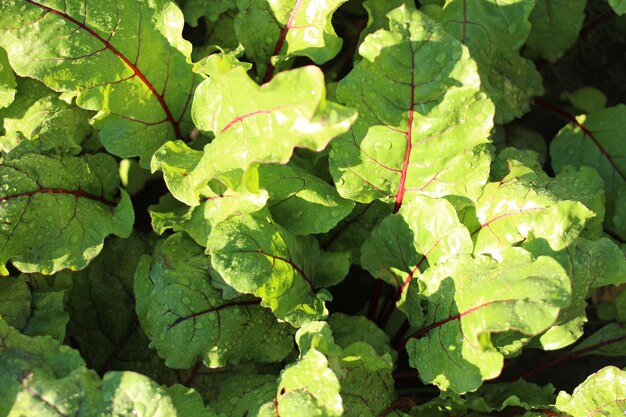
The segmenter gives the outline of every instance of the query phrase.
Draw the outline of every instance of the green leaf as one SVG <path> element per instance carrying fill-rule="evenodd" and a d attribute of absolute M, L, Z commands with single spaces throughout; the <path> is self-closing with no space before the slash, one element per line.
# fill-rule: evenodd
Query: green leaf
<path fill-rule="evenodd" d="M 119 181 L 117 166 L 113 158 L 104 154 L 57 158 L 34 154 L 27 154 L 20 158 L 0 164 L 0 177 L 3 183 L 0 192 L 0 275 L 6 274 L 5 265 L 8 260 L 21 271 L 51 274 L 63 269 L 79 270 L 85 267 L 102 249 L 104 238 L 111 233 L 125 238 L 130 234 L 134 218 L 132 206 L 127 193 L 118 189 Z M 119 203 L 114 201 L 118 191 L 121 195 Z"/>
<path fill-rule="evenodd" d="M 237 66 L 225 72 L 211 73 L 211 77 L 200 84 L 194 97 L 192 109 L 194 121 L 202 131 L 213 132 L 216 137 L 211 143 L 205 146 L 202 166 L 209 167 L 207 171 L 220 173 L 238 169 L 247 170 L 253 163 L 287 163 L 296 147 L 320 151 L 325 148 L 331 139 L 347 130 L 356 117 L 355 112 L 325 99 L 324 75 L 318 67 L 308 66 L 280 73 L 267 84 L 260 87 L 247 75 L 243 67 Z"/>
<path fill-rule="evenodd" d="M 224 415 L 236 417 L 241 416 L 258 417 L 260 408 L 264 403 L 271 403 L 276 393 L 277 382 L 278 378 L 274 375 L 233 375 L 220 385 L 220 392 L 218 400 L 211 403 L 212 407 L 218 412 Z"/>
<path fill-rule="evenodd" d="M 211 277 L 210 260 L 203 252 L 203 248 L 197 245 L 184 234 L 175 234 L 164 241 L 153 258 L 143 257 L 139 263 L 135 276 L 135 293 L 137 301 L 137 313 L 143 329 L 151 340 L 151 344 L 164 359 L 167 366 L 174 368 L 190 368 L 201 358 L 207 366 L 214 368 L 247 360 L 261 362 L 278 362 L 288 354 L 292 347 L 289 326 L 277 323 L 271 312 L 259 307 L 259 300 L 248 296 L 242 296 L 226 301 L 219 286 Z"/>
<path fill-rule="evenodd" d="M 626 281 L 626 260 L 620 248 L 610 240 L 605 238 L 594 241 L 579 238 L 571 245 L 556 254 L 544 242 L 531 240 L 524 244 L 524 248 L 528 250 L 536 256 L 544 255 L 552 257 L 558 261 L 569 274 L 572 284 L 572 300 L 570 306 L 561 311 L 557 323 L 537 339 L 543 350 L 555 350 L 569 345 L 579 339 L 583 333 L 583 326 L 587 319 L 586 311 L 587 305 L 586 301 L 593 289 L 609 285 L 619 285 Z"/>
<path fill-rule="evenodd" d="M 361 342 L 365 342 L 375 349 L 376 353 L 380 356 L 387 354 L 395 355 L 395 351 L 393 351 L 390 345 L 390 340 L 388 335 L 374 323 L 363 316 L 351 316 L 341 313 L 334 313 L 327 320 L 329 326 L 331 327 L 334 341 L 337 345 L 344 349 L 355 343 Z"/>
<path fill-rule="evenodd" d="M 387 216 L 372 232 L 371 236 L 363 245 L 361 252 L 361 265 L 371 273 L 374 278 L 381 279 L 393 286 L 400 292 L 404 291 L 412 278 L 417 277 L 430 266 L 442 262 L 458 254 L 472 254 L 473 244 L 467 229 L 458 219 L 455 209 L 448 201 L 421 196 L 412 196 L 405 203 L 397 214 Z"/>
<path fill-rule="evenodd" d="M 582 27 L 585 15 L 586 0 L 536 0 L 536 4 L 529 18 L 532 28 L 528 37 L 526 44 L 530 50 L 539 54 L 548 61 L 555 62 L 574 44 Z"/>
<path fill-rule="evenodd" d="M 365 29 L 362 30 L 359 36 L 358 46 L 362 43 L 366 36 L 380 29 L 389 29 L 389 21 L 387 14 L 393 10 L 403 5 L 411 8 L 410 1 L 404 0 L 365 0 L 363 3 L 363 8 L 367 9 L 368 19 Z M 356 55 L 355 59 L 360 59 L 360 57 Z"/>
<path fill-rule="evenodd" d="M 382 29 L 367 36 L 358 51 L 363 58 L 340 83 L 337 93 L 338 100 L 359 110 L 359 118 L 351 130 L 333 142 L 330 157 L 330 169 L 341 196 L 361 202 L 369 202 L 377 198 L 395 202 L 396 212 L 408 190 L 435 197 L 451 194 L 475 198 L 487 179 L 489 156 L 482 144 L 486 144 L 492 124 L 493 105 L 480 90 L 480 82 L 475 65 L 465 48 L 449 36 L 433 21 L 421 13 L 403 6 L 389 13 L 390 30 Z"/>
<path fill-rule="evenodd" d="M 0 147 L 3 152 L 8 154 L 7 157 L 13 159 L 30 152 L 42 153 L 77 154 L 82 150 L 81 145 L 92 131 L 87 121 L 93 113 L 71 105 L 60 99 L 58 95 L 43 84 L 33 79 L 27 78 L 19 78 L 17 87 L 19 93 L 13 103 L 6 110 L 0 110 L 0 116 L 3 120 L 3 127 L 4 133 L 0 140 Z"/>
<path fill-rule="evenodd" d="M 294 165 L 261 165 L 259 169 L 260 185 L 268 191 L 269 197 L 267 204 L 273 218 L 289 231 L 297 235 L 304 235 L 326 233 L 351 212 L 355 204 L 342 198 L 333 187 L 319 178 Z"/>
<path fill-rule="evenodd" d="M 625 410 L 624 405 L 626 401 L 626 394 L 623 389 L 626 384 L 626 372 L 612 366 L 608 366 L 591 375 L 575 389 L 572 396 L 563 391 L 559 393 L 556 402 L 556 406 L 558 410 L 564 412 L 573 417 L 611 417 L 623 414 Z"/>
<path fill-rule="evenodd" d="M 7 107 L 13 102 L 16 94 L 16 83 L 15 76 L 7 58 L 6 51 L 0 47 L 0 109 Z"/>
<path fill-rule="evenodd" d="M 503 3 L 495 0 L 468 2 L 464 0 L 447 0 L 441 17 L 441 22 L 445 30 L 468 47 L 472 56 L 476 61 L 482 82 L 490 98 L 494 101 L 496 107 L 495 122 L 503 124 L 523 115 L 529 108 L 531 97 L 543 95 L 541 77 L 533 63 L 519 55 L 519 49 L 525 43 L 531 28 L 529 17 L 535 5 L 535 0 L 511 0 Z"/>
<path fill-rule="evenodd" d="M 603 92 L 596 88 L 587 86 L 579 88 L 572 92 L 566 92 L 561 95 L 561 98 L 565 98 L 570 101 L 571 104 L 585 113 L 592 113 L 601 110 L 606 107 L 607 101 L 607 97 Z"/>
<path fill-rule="evenodd" d="M 368 204 L 356 204 L 351 214 L 344 219 L 333 229 L 325 235 L 320 236 L 320 242 L 322 247 L 327 250 L 334 251 L 351 251 L 351 263 L 359 265 L 361 258 L 361 248 L 363 244 L 369 237 L 373 228 L 387 215 L 391 213 L 391 206 L 376 200 Z"/>
<path fill-rule="evenodd" d="M 147 165 L 153 152 L 167 140 L 174 138 L 183 139 L 191 128 L 188 105 L 198 78 L 192 71 L 189 59 L 191 45 L 182 39 L 183 16 L 175 4 L 166 0 L 142 1 L 104 1 L 85 6 L 82 1 L 74 0 L 59 4 L 50 0 L 31 1 L 3 0 L 0 9 L 0 45 L 6 49 L 12 66 L 18 75 L 39 79 L 56 91 L 78 91 L 77 104 L 85 109 L 99 111 L 91 121 L 100 132 L 100 139 L 109 152 L 122 157 L 141 156 L 142 167 Z"/>
<path fill-rule="evenodd" d="M 525 251 L 517 251 L 504 263 L 498 263 L 487 257 L 473 259 L 468 256 L 459 256 L 447 262 L 430 268 L 421 278 L 426 287 L 423 294 L 428 300 L 428 324 L 409 338 L 407 346 L 409 354 L 410 365 L 418 369 L 421 379 L 426 383 L 433 383 L 442 389 L 462 393 L 477 389 L 484 380 L 495 378 L 500 374 L 503 364 L 503 355 L 492 345 L 491 334 L 512 331 L 527 335 L 535 335 L 544 331 L 556 321 L 559 310 L 570 304 L 570 283 L 567 274 L 553 258 L 541 257 L 534 260 Z"/>
<path fill-rule="evenodd" d="M 328 61 L 338 53 L 342 45 L 342 40 L 336 35 L 331 22 L 332 15 L 337 8 L 348 0 L 237 0 L 237 6 L 240 12 L 235 19 L 235 27 L 239 41 L 243 44 L 248 58 L 254 62 L 262 69 L 268 68 L 263 81 L 268 82 L 272 77 L 273 68 L 296 56 L 306 56 L 317 64 L 322 64 Z"/>
<path fill-rule="evenodd" d="M 223 13 L 236 7 L 236 0 L 215 0 L 208 2 L 204 0 L 181 0 L 179 3 L 185 18 L 185 22 L 192 26 L 198 26 L 198 20 L 202 17 L 206 17 L 211 22 L 217 21 Z"/>
<path fill-rule="evenodd" d="M 315 279 L 317 275 L 319 252 L 317 244 L 305 239 L 299 239 L 274 222 L 264 210 L 253 215 L 244 215 L 232 218 L 217 225 L 209 238 L 208 245 L 212 265 L 226 283 L 241 293 L 249 293 L 261 298 L 261 305 L 270 308 L 279 320 L 287 321 L 297 328 L 309 321 L 325 318 L 328 314 L 323 302 L 330 300 L 326 290 L 318 290 Z"/>
<path fill-rule="evenodd" d="M 85 369 L 83 360 L 77 352 L 65 346 L 60 345 L 58 341 L 48 337 L 29 337 L 23 335 L 0 320 L 0 371 L 0 415 L 14 415 L 18 416 L 35 415 L 45 417 L 63 415 L 76 415 L 83 405 L 86 409 L 92 409 L 95 404 L 94 395 L 99 381 L 95 372 Z"/>
<path fill-rule="evenodd" d="M 519 380 L 512 383 L 504 383 L 483 385 L 478 391 L 465 395 L 466 406 L 472 410 L 488 413 L 495 411 L 501 411 L 508 407 L 519 407 L 526 410 L 539 409 L 546 409 L 554 404 L 554 387 L 550 384 L 542 387 L 532 383 L 523 380 Z"/>
<path fill-rule="evenodd" d="M 568 164 L 578 167 L 585 165 L 595 167 L 604 181 L 606 197 L 606 215 L 604 226 L 622 238 L 626 238 L 626 154 L 623 144 L 626 139 L 622 127 L 626 119 L 626 106 L 622 104 L 613 107 L 604 109 L 586 116 L 579 116 L 576 123 L 565 126 L 550 143 L 550 152 L 552 159 L 552 166 L 556 172 L 560 172 Z"/>
<path fill-rule="evenodd" d="M 158 360 L 154 351 L 148 348 L 149 341 L 140 327 L 135 311 L 135 303 L 133 291 L 133 276 L 140 257 L 150 252 L 150 242 L 143 236 L 134 232 L 128 239 L 113 238 L 107 241 L 101 254 L 83 271 L 72 274 L 73 286 L 68 302 L 70 317 L 68 328 L 68 335 L 89 366 L 101 374 L 111 370 L 131 370 L 145 374 L 163 381 L 167 379 L 168 372 L 163 372 L 164 366 Z"/>
<path fill-rule="evenodd" d="M 610 323 L 594 333 L 573 348 L 567 355 L 572 356 L 597 355 L 618 357 L 626 355 L 626 326 L 622 323 Z"/>
<path fill-rule="evenodd" d="M 561 250 L 573 242 L 582 231 L 588 219 L 594 217 L 594 213 L 578 201 L 566 199 L 559 196 L 562 190 L 559 184 L 554 185 L 546 180 L 545 174 L 541 172 L 537 173 L 521 164 L 512 164 L 510 173 L 500 181 L 487 184 L 475 207 L 477 217 L 465 216 L 462 221 L 467 225 L 475 242 L 474 254 L 490 253 L 500 259 L 499 250 L 530 238 L 545 239 L 554 250 Z M 582 175 L 576 180 L 582 183 Z M 551 186 L 556 190 L 551 190 Z"/>
<path fill-rule="evenodd" d="M 626 13 L 626 1 L 624 0 L 609 0 L 609 4 L 619 16 Z"/>

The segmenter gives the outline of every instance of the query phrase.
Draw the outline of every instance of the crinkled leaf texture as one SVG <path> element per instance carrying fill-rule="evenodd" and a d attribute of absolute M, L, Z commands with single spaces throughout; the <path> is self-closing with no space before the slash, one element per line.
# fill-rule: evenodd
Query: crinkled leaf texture
<path fill-rule="evenodd" d="M 49 337 L 28 337 L 21 334 L 0 319 L 0 367 L 3 371 L 0 375 L 0 415 L 22 416 L 31 415 L 50 417 L 62 415 L 72 415 L 89 417 L 114 415 L 121 417 L 170 417 L 194 415 L 200 417 L 211 417 L 216 415 L 205 407 L 198 393 L 181 387 L 164 388 L 145 376 L 131 372 L 108 372 L 101 380 L 94 371 L 87 369 L 79 354 Z"/>
<path fill-rule="evenodd" d="M 503 355 L 492 344 L 491 337 L 493 333 L 513 331 L 526 335 L 534 335 L 543 332 L 555 322 L 560 309 L 568 306 L 570 302 L 570 284 L 568 275 L 553 258 L 540 257 L 535 260 L 525 251 L 510 250 L 506 262 L 501 264 L 487 257 L 473 258 L 461 255 L 457 258 L 430 268 L 420 279 L 426 287 L 423 293 L 428 302 L 427 325 L 409 338 L 407 346 L 411 365 L 419 370 L 421 379 L 425 382 L 435 384 L 442 389 L 462 393 L 477 389 L 484 380 L 494 378 L 500 374 L 503 364 Z"/>
<path fill-rule="evenodd" d="M 7 58 L 6 51 L 0 48 L 0 109 L 6 107 L 12 103 L 16 94 L 16 80 L 12 69 Z"/>
<path fill-rule="evenodd" d="M 495 122 L 502 124 L 521 116 L 528 110 L 531 98 L 543 94 L 542 80 L 540 75 L 531 61 L 520 56 L 519 51 L 529 35 L 531 28 L 529 17 L 535 5 L 535 0 L 510 0 L 506 1 L 488 0 L 477 2 L 470 2 L 466 0 L 446 0 L 440 19 L 445 30 L 466 45 L 477 64 L 481 79 L 485 89 L 496 106 Z"/>
<path fill-rule="evenodd" d="M 296 147 L 320 151 L 326 147 L 331 139 L 347 130 L 356 117 L 356 112 L 325 99 L 324 75 L 318 67 L 308 66 L 280 73 L 269 82 L 260 87 L 249 77 L 242 65 L 219 72 L 212 71 L 208 80 L 203 81 L 197 89 L 193 102 L 192 111 L 194 121 L 201 130 L 212 133 L 217 137 L 204 148 L 205 153 L 200 165 L 209 172 L 221 173 L 237 169 L 246 169 L 255 163 L 287 163 Z"/>
<path fill-rule="evenodd" d="M 337 96 L 340 101 L 359 110 L 359 117 L 350 131 L 333 142 L 330 157 L 330 169 L 341 196 L 361 202 L 369 202 L 377 198 L 395 202 L 396 212 L 401 205 L 408 190 L 436 197 L 450 194 L 475 198 L 486 181 L 490 157 L 485 148 L 492 125 L 493 105 L 480 88 L 480 81 L 475 65 L 466 48 L 443 31 L 440 26 L 418 11 L 403 6 L 389 13 L 389 29 L 382 29 L 367 36 L 358 51 L 363 58 L 339 84 Z"/>
<path fill-rule="evenodd" d="M 160 245 L 152 260 L 144 256 L 139 262 L 135 276 L 135 293 L 137 301 L 137 314 L 144 330 L 151 340 L 151 344 L 164 359 L 167 366 L 177 368 L 187 368 L 193 366 L 199 358 L 209 367 L 220 367 L 246 360 L 258 362 L 278 362 L 288 354 L 292 347 L 290 326 L 278 323 L 270 311 L 261 307 L 258 299 L 248 296 L 237 296 L 231 299 L 224 299 L 220 281 L 212 278 L 211 261 L 202 248 L 184 234 L 180 233 L 171 236 Z"/>
<path fill-rule="evenodd" d="M 104 238 L 111 233 L 125 238 L 131 233 L 134 217 L 133 209 L 128 194 L 123 190 L 118 190 L 119 178 L 115 161 L 111 156 L 104 154 L 91 155 L 80 157 L 50 157 L 37 154 L 27 154 L 18 159 L 6 161 L 0 164 L 0 177 L 2 181 L 0 192 L 0 275 L 6 274 L 5 263 L 10 260 L 20 271 L 52 274 L 62 269 L 83 269 L 102 249 Z"/>
<path fill-rule="evenodd" d="M 122 157 L 141 156 L 142 165 L 147 165 L 153 152 L 167 140 L 186 137 L 191 127 L 189 113 L 190 101 L 198 80 L 189 61 L 192 46 L 182 38 L 183 17 L 176 5 L 166 0 L 146 0 L 100 1 L 87 4 L 78 0 L 63 2 L 52 0 L 3 0 L 0 4 L 0 45 L 6 49 L 12 66 L 18 75 L 37 78 L 56 91 L 78 91 L 77 104 L 86 109 L 98 111 L 91 123 L 100 131 L 100 139 L 109 152 Z"/>
<path fill-rule="evenodd" d="M 331 299 L 328 291 L 320 287 L 333 285 L 341 281 L 347 272 L 349 261 L 348 255 L 339 257 L 321 252 L 317 242 L 313 237 L 297 237 L 280 226 L 268 215 L 266 209 L 251 215 L 244 215 L 232 218 L 217 225 L 209 238 L 208 245 L 212 265 L 226 283 L 241 293 L 249 293 L 261 298 L 261 305 L 270 308 L 279 320 L 286 321 L 297 327 L 309 321 L 324 319 L 328 313 L 324 303 Z M 324 262 L 324 258 L 331 256 L 333 263 Z"/>
<path fill-rule="evenodd" d="M 267 68 L 264 77 L 264 81 L 271 79 L 274 66 L 278 66 L 285 61 L 296 56 L 307 56 L 317 64 L 323 64 L 335 56 L 341 48 L 342 40 L 335 33 L 331 20 L 333 12 L 347 0 L 237 0 L 238 13 L 235 19 L 235 28 L 238 39 L 245 49 L 247 57 L 262 68 Z"/>
<path fill-rule="evenodd" d="M 610 5 L 618 15 L 621 15 L 626 13 L 626 1 L 622 0 L 609 0 Z"/>
<path fill-rule="evenodd" d="M 604 109 L 593 113 L 587 116 L 579 116 L 574 123 L 567 125 L 559 132 L 550 145 L 550 152 L 552 159 L 552 166 L 556 172 L 562 171 L 567 164 L 579 167 L 584 165 L 596 168 L 604 182 L 606 197 L 606 210 L 605 227 L 622 238 L 626 238 L 626 150 L 624 146 L 625 136 L 623 126 L 626 121 L 626 105 L 621 104 L 614 107 Z"/>
<path fill-rule="evenodd" d="M 610 417 L 623 415 L 625 409 L 624 404 L 626 401 L 626 392 L 623 387 L 626 387 L 626 372 L 612 366 L 608 366 L 591 375 L 581 384 L 575 389 L 572 395 L 562 391 L 557 398 L 556 406 L 559 410 L 567 413 L 573 417 L 586 417 L 595 416 Z"/>

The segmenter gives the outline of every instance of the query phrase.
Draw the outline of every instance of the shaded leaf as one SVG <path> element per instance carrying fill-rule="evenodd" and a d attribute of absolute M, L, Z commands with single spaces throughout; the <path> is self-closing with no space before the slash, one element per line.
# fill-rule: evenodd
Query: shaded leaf
<path fill-rule="evenodd" d="M 531 97 L 544 94 L 541 79 L 533 63 L 519 55 L 519 49 L 525 43 L 531 28 L 529 17 L 535 5 L 535 0 L 514 0 L 503 2 L 492 0 L 476 2 L 468 2 L 464 0 L 446 0 L 441 17 L 441 22 L 445 30 L 468 47 L 472 56 L 476 61 L 483 85 L 496 107 L 495 121 L 502 124 L 520 116 L 528 110 Z"/>
<path fill-rule="evenodd" d="M 272 77 L 274 66 L 279 66 L 287 60 L 297 56 L 306 56 L 317 64 L 322 64 L 335 56 L 341 48 L 342 40 L 336 35 L 331 22 L 332 14 L 345 0 L 237 0 L 237 6 L 240 11 L 235 19 L 235 26 L 238 38 L 245 48 L 247 57 L 258 64 L 259 68 L 265 71 L 264 82 L 269 81 Z"/>
<path fill-rule="evenodd" d="M 529 18 L 532 27 L 526 43 L 530 50 L 537 52 L 544 58 L 552 62 L 557 60 L 574 44 L 578 37 L 579 32 L 582 27 L 585 15 L 586 0 L 562 1 L 564 0 L 536 0 L 536 4 Z"/>
<path fill-rule="evenodd" d="M 7 58 L 6 51 L 0 48 L 0 109 L 7 107 L 12 103 L 16 94 L 16 83 L 15 76 Z"/>
<path fill-rule="evenodd" d="M 2 181 L 0 192 L 0 274 L 6 274 L 5 263 L 10 260 L 21 271 L 51 274 L 63 269 L 79 270 L 85 267 L 102 249 L 104 238 L 111 233 L 126 238 L 130 233 L 134 219 L 131 202 L 126 191 L 118 190 L 119 182 L 117 166 L 113 158 L 104 154 L 57 158 L 34 154 L 28 154 L 16 160 L 6 161 L 0 165 L 0 177 Z M 118 203 L 114 199 L 119 191 L 122 195 Z"/>
<path fill-rule="evenodd" d="M 305 235 L 326 233 L 351 212 L 354 207 L 354 202 L 343 199 L 332 186 L 317 177 L 294 165 L 263 165 L 259 167 L 260 186 L 266 189 L 269 195 L 268 206 L 273 218 L 289 231 L 297 235 Z"/>
<path fill-rule="evenodd" d="M 261 298 L 261 305 L 270 308 L 279 320 L 287 321 L 298 328 L 308 321 L 325 318 L 328 313 L 323 303 L 331 298 L 327 291 L 318 289 L 316 282 L 319 254 L 317 243 L 310 240 L 294 236 L 273 221 L 264 210 L 253 215 L 244 215 L 232 218 L 217 225 L 209 238 L 208 249 L 211 255 L 211 263 L 223 280 L 239 292 L 253 294 Z"/>
<path fill-rule="evenodd" d="M 167 366 L 174 368 L 186 368 L 192 366 L 201 358 L 208 367 L 218 367 L 246 360 L 261 362 L 278 362 L 288 354 L 292 347 L 289 326 L 277 323 L 272 314 L 259 306 L 259 300 L 248 296 L 242 296 L 229 300 L 224 300 L 221 290 L 211 277 L 210 258 L 205 255 L 203 249 L 184 234 L 175 234 L 163 242 L 153 258 L 144 257 L 140 260 L 135 276 L 135 293 L 137 300 L 137 313 L 143 329 L 151 340 L 151 344 L 164 359 Z"/>
<path fill-rule="evenodd" d="M 622 238 L 626 238 L 626 152 L 623 144 L 625 139 L 622 127 L 626 118 L 626 106 L 621 104 L 614 107 L 604 109 L 586 116 L 580 116 L 576 119 L 576 123 L 565 126 L 550 143 L 550 152 L 552 159 L 552 166 L 556 172 L 560 172 L 568 164 L 578 167 L 585 165 L 595 167 L 604 181 L 606 197 L 606 216 L 604 225 L 609 230 L 614 232 Z"/>

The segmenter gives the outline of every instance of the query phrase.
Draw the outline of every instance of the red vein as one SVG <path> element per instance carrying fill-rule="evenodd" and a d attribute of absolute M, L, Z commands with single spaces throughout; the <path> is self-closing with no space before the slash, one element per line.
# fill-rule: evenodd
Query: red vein
<path fill-rule="evenodd" d="M 462 34 L 461 43 L 465 43 L 466 39 L 467 23 L 468 25 L 467 14 L 467 0 L 463 0 L 463 15 L 462 30 Z"/>
<path fill-rule="evenodd" d="M 302 3 L 302 0 L 297 0 L 295 5 L 285 25 L 281 31 L 273 52 L 271 56 L 275 56 L 279 54 L 285 42 L 288 31 L 292 28 L 292 24 L 296 14 L 298 10 Z M 271 80 L 275 69 L 274 65 L 270 62 L 263 80 L 263 84 Z"/>
<path fill-rule="evenodd" d="M 72 190 L 49 188 L 42 188 L 32 191 L 26 192 L 0 197 L 0 203 L 10 200 L 22 197 L 29 197 L 33 196 L 37 194 L 48 194 L 67 195 L 71 195 L 77 197 L 84 198 L 100 202 L 111 207 L 115 207 L 116 203 L 101 196 L 85 192 L 78 190 Z"/>
<path fill-rule="evenodd" d="M 415 94 L 415 57 L 413 51 L 411 51 L 411 84 L 410 101 L 407 130 L 405 134 L 406 140 L 406 144 L 405 157 L 400 175 L 400 181 L 398 191 L 395 197 L 395 201 L 393 213 L 397 213 L 401 206 L 406 190 L 406 181 L 409 165 L 412 146 L 412 127 L 414 118 Z"/>
<path fill-rule="evenodd" d="M 97 39 L 108 49 L 122 60 L 147 87 L 155 97 L 165 112 L 167 121 L 172 125 L 175 134 L 177 138 L 182 138 L 182 136 L 178 122 L 174 118 L 169 108 L 162 95 L 158 93 L 151 83 L 134 63 L 133 63 L 107 40 L 101 36 L 91 28 L 84 23 L 79 21 L 65 13 L 34 1 L 35 0 L 24 0 L 27 2 L 67 20 L 71 22 Z"/>
<path fill-rule="evenodd" d="M 512 300 L 493 300 L 471 308 L 462 313 L 460 313 L 432 323 L 413 334 L 409 336 L 403 341 L 401 343 L 400 347 L 404 348 L 410 339 L 415 338 L 421 338 L 429 332 L 434 329 L 442 326 L 452 321 L 459 320 L 463 317 L 468 315 L 489 305 L 495 302 L 501 302 L 514 301 Z"/>
<path fill-rule="evenodd" d="M 626 340 L 626 335 L 624 335 L 619 337 L 599 342 L 582 349 L 572 351 L 555 359 L 545 362 L 522 374 L 515 378 L 515 380 L 520 379 L 526 379 L 548 368 L 566 361 L 574 359 L 585 354 L 609 345 L 621 342 Z"/>
<path fill-rule="evenodd" d="M 223 304 L 218 306 L 214 306 L 201 311 L 197 312 L 184 316 L 179 317 L 167 326 L 167 330 L 169 330 L 183 322 L 190 319 L 194 319 L 202 315 L 221 310 L 226 308 L 240 306 L 257 305 L 261 302 L 258 300 L 250 300 L 246 301 L 235 301 Z"/>
<path fill-rule="evenodd" d="M 472 236 L 484 228 L 489 226 L 494 222 L 503 218 L 522 213 L 526 212 L 543 210 L 547 207 L 536 207 L 534 208 L 523 209 L 513 212 L 504 213 L 493 218 L 480 225 L 480 227 L 479 227 L 472 232 L 471 233 Z"/>
<path fill-rule="evenodd" d="M 232 127 L 235 124 L 240 122 L 249 117 L 251 117 L 260 114 L 272 114 L 270 113 L 277 110 L 281 108 L 279 107 L 275 108 L 266 110 L 258 110 L 238 116 L 233 119 L 222 128 L 219 133 L 221 134 Z"/>
<path fill-rule="evenodd" d="M 560 107 L 546 101 L 540 98 L 535 98 L 534 102 L 540 106 L 559 114 L 574 124 L 588 137 L 589 137 L 598 149 L 601 154 L 605 157 L 613 169 L 620 175 L 623 180 L 626 180 L 626 174 L 621 171 L 610 155 L 599 142 L 593 133 L 581 123 L 570 113 Z"/>

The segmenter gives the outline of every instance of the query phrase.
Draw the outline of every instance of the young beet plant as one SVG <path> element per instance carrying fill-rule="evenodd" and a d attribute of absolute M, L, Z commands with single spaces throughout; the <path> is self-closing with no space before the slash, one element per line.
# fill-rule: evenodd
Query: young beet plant
<path fill-rule="evenodd" d="M 560 61 L 571 62 L 588 48 L 590 36 L 610 24 L 614 51 L 605 55 L 607 69 L 626 44 L 626 2 L 618 0 L 507 0 L 365 0 L 215 0 L 0 0 L 0 357 L 0 416 L 179 416 L 183 417 L 356 416 L 619 416 L 626 410 L 626 377 L 619 356 L 626 354 L 626 295 L 613 288 L 626 282 L 626 154 L 624 72 L 619 72 L 609 98 L 588 85 L 571 93 L 559 86 Z M 532 376 L 555 364 L 589 355 L 616 356 L 586 364 L 586 374 L 532 383 Z M 561 116 L 569 123 L 553 137 Z M 566 68 L 574 80 L 577 68 Z"/>

